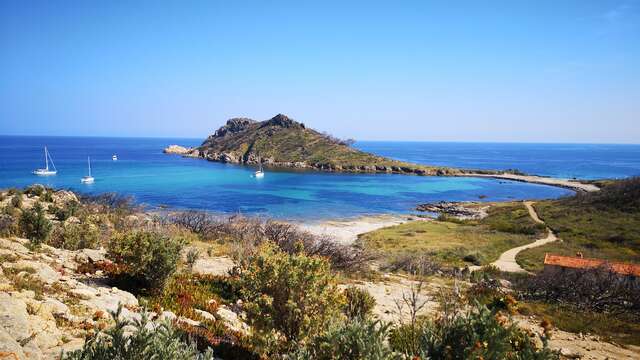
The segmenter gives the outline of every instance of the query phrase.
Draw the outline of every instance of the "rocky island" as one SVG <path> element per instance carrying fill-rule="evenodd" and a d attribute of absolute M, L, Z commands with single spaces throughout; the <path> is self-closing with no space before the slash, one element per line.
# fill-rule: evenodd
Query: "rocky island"
<path fill-rule="evenodd" d="M 464 173 L 463 170 L 444 167 L 426 166 L 394 160 L 368 153 L 350 147 L 347 142 L 306 127 L 304 123 L 298 122 L 281 113 L 268 120 L 258 121 L 247 118 L 233 118 L 207 138 L 200 147 L 193 149 L 172 145 L 164 150 L 165 153 L 199 157 L 212 161 L 230 163 L 254 165 L 262 163 L 266 166 L 344 172 L 356 172 L 407 173 L 421 175 L 455 175 Z"/>
<path fill-rule="evenodd" d="M 200 158 L 217 162 L 251 165 L 262 164 L 269 167 L 304 169 L 337 172 L 370 173 L 386 173 L 409 174 L 427 176 L 464 176 L 496 178 L 568 188 L 575 191 L 590 192 L 600 190 L 597 186 L 573 180 L 559 179 L 523 174 L 515 170 L 477 170 L 415 164 L 391 159 L 362 151 L 351 147 L 349 142 L 307 127 L 304 123 L 296 121 L 283 114 L 279 114 L 263 122 L 247 118 L 232 118 L 212 134 L 198 148 L 189 148 L 178 145 L 171 145 L 164 149 L 164 153 Z"/>

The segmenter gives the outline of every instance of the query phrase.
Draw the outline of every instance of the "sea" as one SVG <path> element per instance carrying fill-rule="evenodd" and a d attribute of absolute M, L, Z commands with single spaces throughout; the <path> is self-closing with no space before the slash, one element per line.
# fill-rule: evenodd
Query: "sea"
<path fill-rule="evenodd" d="M 492 201 L 557 198 L 571 195 L 573 191 L 555 187 L 501 180 L 460 177 L 428 177 L 386 174 L 347 174 L 267 169 L 265 178 L 253 178 L 254 167 L 216 163 L 203 160 L 163 154 L 162 149 L 171 143 L 197 147 L 203 139 L 9 136 L 0 136 L 0 188 L 21 187 L 37 183 L 59 189 L 67 189 L 86 194 L 116 192 L 152 209 L 196 209 L 225 214 L 241 214 L 290 220 L 307 221 L 352 218 L 368 215 L 412 213 L 418 203 L 441 201 Z M 476 169 L 517 169 L 527 173 L 554 177 L 587 179 L 620 178 L 640 175 L 640 145 L 554 144 L 403 142 L 357 142 L 354 146 L 359 149 L 392 158 L 418 163 Z M 31 174 L 35 168 L 44 167 L 44 145 L 48 148 L 58 172 L 55 176 L 42 177 Z M 82 184 L 79 179 L 87 173 L 87 157 L 91 157 L 94 184 Z M 116 153 L 118 161 L 111 159 Z"/>

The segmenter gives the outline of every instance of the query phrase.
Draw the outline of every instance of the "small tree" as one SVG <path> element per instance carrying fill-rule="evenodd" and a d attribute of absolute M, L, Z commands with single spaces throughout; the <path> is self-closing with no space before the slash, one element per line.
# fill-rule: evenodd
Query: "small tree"
<path fill-rule="evenodd" d="M 242 295 L 246 301 L 245 308 L 256 331 L 257 345 L 267 352 L 291 350 L 294 346 L 323 332 L 339 312 L 343 297 L 337 286 L 335 277 L 331 274 L 329 262 L 324 258 L 309 256 L 302 253 L 290 254 L 283 252 L 273 243 L 265 242 L 256 254 L 250 257 L 240 270 L 239 282 Z"/>
<path fill-rule="evenodd" d="M 48 238 L 52 228 L 51 222 L 46 218 L 44 210 L 40 203 L 36 203 L 32 208 L 24 211 L 23 212 L 20 218 L 20 225 L 22 233 L 30 240 L 33 245 L 39 245 Z"/>

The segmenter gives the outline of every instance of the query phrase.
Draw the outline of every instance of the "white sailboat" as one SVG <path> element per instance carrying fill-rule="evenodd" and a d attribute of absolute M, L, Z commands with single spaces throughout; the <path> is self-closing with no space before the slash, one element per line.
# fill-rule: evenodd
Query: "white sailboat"
<path fill-rule="evenodd" d="M 112 155 L 112 160 L 115 161 L 119 160 L 118 159 L 117 155 L 115 154 Z"/>
<path fill-rule="evenodd" d="M 81 182 L 86 184 L 93 183 L 95 179 L 92 177 L 91 172 L 90 157 L 88 157 L 88 175 L 83 177 L 81 180 Z"/>
<path fill-rule="evenodd" d="M 48 151 L 46 145 L 44 149 L 45 157 L 45 168 L 40 168 L 33 171 L 33 174 L 41 176 L 57 175 L 57 170 L 53 161 Z M 50 161 L 53 168 L 53 170 L 49 170 L 49 161 Z"/>
<path fill-rule="evenodd" d="M 255 177 L 258 178 L 263 178 L 265 174 L 263 170 L 263 168 L 262 164 L 260 164 L 260 168 L 254 174 Z"/>

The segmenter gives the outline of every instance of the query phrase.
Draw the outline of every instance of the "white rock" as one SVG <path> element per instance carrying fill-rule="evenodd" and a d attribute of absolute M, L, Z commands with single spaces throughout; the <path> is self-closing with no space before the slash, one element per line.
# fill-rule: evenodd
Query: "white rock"
<path fill-rule="evenodd" d="M 208 320 L 212 320 L 212 321 L 216 319 L 214 315 L 208 312 L 202 310 L 196 309 L 193 311 L 204 319 Z"/>
<path fill-rule="evenodd" d="M 2 264 L 6 268 L 21 269 L 30 268 L 35 270 L 34 276 L 39 280 L 47 284 L 52 284 L 60 279 L 61 275 L 48 265 L 44 263 L 36 261 L 26 260 L 20 260 L 15 263 L 9 264 Z"/>
<path fill-rule="evenodd" d="M 25 302 L 22 300 L 5 293 L 0 293 L 0 323 L 5 330 L 17 341 L 23 340 L 29 337 L 31 333 L 29 331 L 27 307 Z"/>
<path fill-rule="evenodd" d="M 13 336 L 10 336 L 8 332 L 0 325 L 0 353 L 12 353 L 16 355 L 18 359 L 22 360 L 27 358 L 20 345 Z"/>
<path fill-rule="evenodd" d="M 247 334 L 249 330 L 249 326 L 241 320 L 239 316 L 234 312 L 227 308 L 226 306 L 222 305 L 217 309 L 216 314 L 225 324 L 229 328 L 232 330 Z"/>

